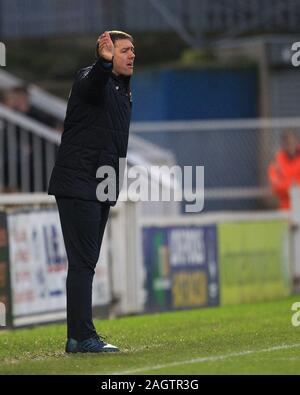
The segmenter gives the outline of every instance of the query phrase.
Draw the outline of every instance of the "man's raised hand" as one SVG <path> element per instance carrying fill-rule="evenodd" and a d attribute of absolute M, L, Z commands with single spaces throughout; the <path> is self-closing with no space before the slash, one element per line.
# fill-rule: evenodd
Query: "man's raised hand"
<path fill-rule="evenodd" d="M 108 32 L 106 30 L 104 33 L 100 35 L 97 41 L 98 43 L 98 50 L 99 56 L 103 58 L 108 61 L 112 61 L 112 59 L 114 55 L 114 45 L 112 41 Z"/>

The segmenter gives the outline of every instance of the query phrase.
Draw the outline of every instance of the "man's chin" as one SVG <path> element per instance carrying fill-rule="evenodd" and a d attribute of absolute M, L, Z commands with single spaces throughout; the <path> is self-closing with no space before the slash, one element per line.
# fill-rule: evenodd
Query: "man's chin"
<path fill-rule="evenodd" d="M 119 75 L 121 75 L 126 77 L 130 77 L 133 73 L 133 70 L 125 70 L 127 71 L 123 71 L 119 73 L 117 73 L 114 71 L 112 72 L 118 76 Z"/>

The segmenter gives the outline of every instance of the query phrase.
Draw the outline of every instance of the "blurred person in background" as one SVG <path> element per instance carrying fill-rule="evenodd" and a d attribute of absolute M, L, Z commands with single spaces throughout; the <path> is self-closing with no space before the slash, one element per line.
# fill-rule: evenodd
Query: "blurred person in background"
<path fill-rule="evenodd" d="M 2 100 L 4 105 L 10 109 L 26 114 L 30 112 L 30 108 L 29 95 L 27 90 L 27 86 L 20 85 L 12 88 L 7 89 L 4 91 Z"/>
<path fill-rule="evenodd" d="M 67 291 L 67 334 L 66 353 L 85 352 L 111 352 L 120 351 L 117 347 L 106 343 L 96 331 L 92 318 L 92 284 L 96 265 L 99 257 L 103 236 L 111 206 L 116 205 L 120 175 L 118 171 L 119 159 L 126 157 L 131 113 L 131 101 L 130 82 L 135 56 L 132 37 L 126 33 L 118 31 L 105 32 L 98 38 L 96 50 L 96 60 L 94 64 L 79 71 L 76 76 L 70 93 L 62 138 L 54 168 L 50 179 L 48 193 L 56 198 L 68 260 Z M 96 177 L 97 169 L 106 165 L 113 167 L 117 176 L 115 198 L 104 202 L 98 198 L 97 189 L 100 179 Z"/>
<path fill-rule="evenodd" d="M 55 129 L 61 133 L 62 131 L 62 123 L 53 117 L 38 109 L 31 105 L 29 92 L 26 85 L 18 85 L 6 89 L 1 92 L 0 99 L 1 104 L 10 109 L 33 119 L 45 125 Z M 30 164 L 29 168 L 30 174 L 30 190 L 33 191 L 34 189 L 33 160 L 33 142 L 29 141 L 26 144 L 17 144 L 17 149 L 18 151 L 16 156 L 17 168 L 17 188 L 8 187 L 9 181 L 8 166 L 8 158 L 5 154 L 4 161 L 4 183 L 5 185 L 1 192 L 21 192 L 21 155 L 25 156 Z M 20 136 L 22 132 L 22 127 L 16 126 L 17 141 L 20 141 Z"/>
<path fill-rule="evenodd" d="M 273 193 L 279 199 L 279 208 L 282 210 L 286 210 L 290 209 L 290 191 L 292 186 L 300 186 L 300 147 L 297 135 L 293 130 L 286 130 L 281 137 L 281 147 L 276 154 L 275 157 L 269 166 L 268 172 L 269 180 Z"/>
<path fill-rule="evenodd" d="M 61 126 L 59 121 L 53 117 L 45 113 L 31 105 L 30 100 L 29 94 L 27 86 L 23 85 L 19 85 L 12 88 L 4 90 L 1 100 L 2 104 L 11 109 L 17 111 L 42 123 L 48 126 L 59 130 Z"/>

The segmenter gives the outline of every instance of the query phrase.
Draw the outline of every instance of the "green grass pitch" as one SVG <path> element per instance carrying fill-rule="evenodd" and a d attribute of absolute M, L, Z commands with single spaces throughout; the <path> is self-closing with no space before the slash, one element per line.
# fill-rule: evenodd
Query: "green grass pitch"
<path fill-rule="evenodd" d="M 0 374 L 132 374 L 262 374 L 300 374 L 300 327 L 294 327 L 291 322 L 292 314 L 291 307 L 294 302 L 300 301 L 300 295 L 291 297 L 271 302 L 173 312 L 149 315 L 126 317 L 110 320 L 96 320 L 97 331 L 106 335 L 108 341 L 120 347 L 122 351 L 117 354 L 82 354 L 68 355 L 64 353 L 66 327 L 62 324 L 9 331 L 0 331 Z"/>

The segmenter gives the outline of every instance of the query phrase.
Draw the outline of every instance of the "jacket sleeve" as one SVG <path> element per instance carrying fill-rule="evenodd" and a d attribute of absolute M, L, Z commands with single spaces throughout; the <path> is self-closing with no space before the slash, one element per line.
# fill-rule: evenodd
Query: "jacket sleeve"
<path fill-rule="evenodd" d="M 290 186 L 291 183 L 289 179 L 282 174 L 280 167 L 277 162 L 272 162 L 269 167 L 268 172 L 269 181 L 273 191 L 279 194 L 286 193 L 288 194 Z"/>
<path fill-rule="evenodd" d="M 92 66 L 79 72 L 78 81 L 77 79 L 78 86 L 78 90 L 80 95 L 86 98 L 95 98 L 100 94 L 108 80 L 113 68 L 113 62 L 109 62 L 102 58 L 99 58 Z"/>

